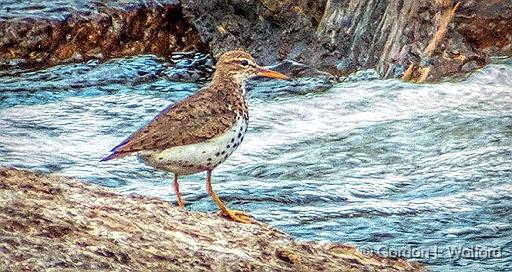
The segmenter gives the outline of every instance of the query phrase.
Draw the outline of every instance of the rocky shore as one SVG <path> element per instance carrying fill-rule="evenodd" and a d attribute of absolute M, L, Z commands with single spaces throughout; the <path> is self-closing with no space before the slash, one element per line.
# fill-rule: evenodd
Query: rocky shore
<path fill-rule="evenodd" d="M 374 69 L 383 77 L 391 77 L 418 82 L 433 81 L 470 72 L 487 64 L 490 56 L 512 56 L 512 2 L 507 0 L 485 1 L 462 0 L 427 1 L 320 0 L 281 1 L 267 0 L 200 1 L 182 0 L 137 0 L 101 2 L 90 0 L 65 4 L 57 0 L 46 1 L 44 6 L 13 0 L 0 5 L 0 64 L 6 65 L 45 66 L 94 58 L 104 59 L 149 53 L 167 57 L 173 52 L 196 50 L 216 54 L 227 49 L 244 48 L 249 51 L 262 63 L 276 63 L 286 59 L 300 62 L 336 76 L 343 76 L 361 69 Z"/>
<path fill-rule="evenodd" d="M 199 40 L 197 31 L 184 19 L 179 1 L 139 1 L 135 0 L 102 2 L 92 0 L 78 1 L 65 1 L 51 0 L 40 6 L 37 2 L 12 1 L 0 4 L 0 64 L 5 66 L 16 65 L 28 67 L 50 66 L 63 63 L 84 61 L 91 59 L 106 59 L 144 54 L 154 54 L 160 56 L 168 56 L 175 51 L 207 51 L 207 46 Z"/>
<path fill-rule="evenodd" d="M 183 211 L 162 200 L 138 195 L 128 196 L 119 195 L 109 189 L 89 184 L 70 178 L 43 174 L 3 167 L 0 171 L 0 271 L 7 271 L 211 271 L 426 271 L 425 267 L 418 263 L 372 255 L 364 255 L 352 246 L 325 242 L 300 242 L 264 223 L 244 224 L 234 223 L 217 215 L 190 211 Z"/>

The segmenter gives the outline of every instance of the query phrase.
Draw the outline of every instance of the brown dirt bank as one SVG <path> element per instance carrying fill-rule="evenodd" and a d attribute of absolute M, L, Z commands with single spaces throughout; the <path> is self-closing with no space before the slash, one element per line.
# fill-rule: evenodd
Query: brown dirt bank
<path fill-rule="evenodd" d="M 240 224 L 229 221 L 216 215 L 197 212 L 183 211 L 162 200 L 141 196 L 125 196 L 117 194 L 108 189 L 81 182 L 70 178 L 40 174 L 23 170 L 0 168 L 0 271 L 47 271 L 51 270 L 108 271 L 302 271 L 427 271 L 422 265 L 399 259 L 392 259 L 376 256 L 365 256 L 353 247 L 334 243 L 300 242 L 264 223 Z"/>

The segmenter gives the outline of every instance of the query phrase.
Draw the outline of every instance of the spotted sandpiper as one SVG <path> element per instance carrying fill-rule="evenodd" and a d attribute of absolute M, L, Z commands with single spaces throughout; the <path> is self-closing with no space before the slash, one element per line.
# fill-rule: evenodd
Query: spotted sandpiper
<path fill-rule="evenodd" d="M 207 191 L 219 208 L 222 214 L 237 222 L 247 223 L 251 221 L 249 215 L 243 212 L 228 209 L 213 190 L 211 183 L 212 171 L 232 154 L 242 142 L 248 126 L 249 116 L 246 101 L 245 81 L 252 77 L 259 76 L 280 79 L 289 79 L 285 75 L 257 65 L 251 55 L 243 51 L 230 51 L 221 55 L 216 65 L 216 70 L 210 83 L 205 87 L 183 100 L 169 106 L 143 127 L 134 133 L 110 151 L 113 153 L 101 160 L 106 161 L 119 158 L 135 154 L 146 164 L 160 170 L 174 173 L 174 187 L 179 207 L 184 208 L 182 197 L 179 188 L 178 177 L 184 175 L 188 175 L 206 171 L 207 175 L 206 185 Z"/>

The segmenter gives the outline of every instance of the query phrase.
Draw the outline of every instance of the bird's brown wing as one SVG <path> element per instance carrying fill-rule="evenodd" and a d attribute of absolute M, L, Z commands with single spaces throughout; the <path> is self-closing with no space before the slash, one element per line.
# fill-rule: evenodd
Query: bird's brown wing
<path fill-rule="evenodd" d="M 168 106 L 146 125 L 134 133 L 113 149 L 111 150 L 112 154 L 102 159 L 104 161 L 122 157 L 143 150 L 164 150 L 172 147 L 192 144 L 204 141 L 210 139 L 227 130 L 232 126 L 236 118 L 236 114 L 227 104 L 222 96 L 204 89 L 191 96 L 173 105 Z"/>

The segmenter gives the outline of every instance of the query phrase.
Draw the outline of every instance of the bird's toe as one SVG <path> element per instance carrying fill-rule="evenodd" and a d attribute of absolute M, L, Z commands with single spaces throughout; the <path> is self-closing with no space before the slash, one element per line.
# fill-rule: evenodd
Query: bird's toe
<path fill-rule="evenodd" d="M 253 222 L 252 218 L 253 218 L 250 214 L 240 211 L 234 210 L 230 210 L 227 212 L 221 212 L 221 216 L 222 215 L 236 222 L 243 223 L 249 223 Z"/>

